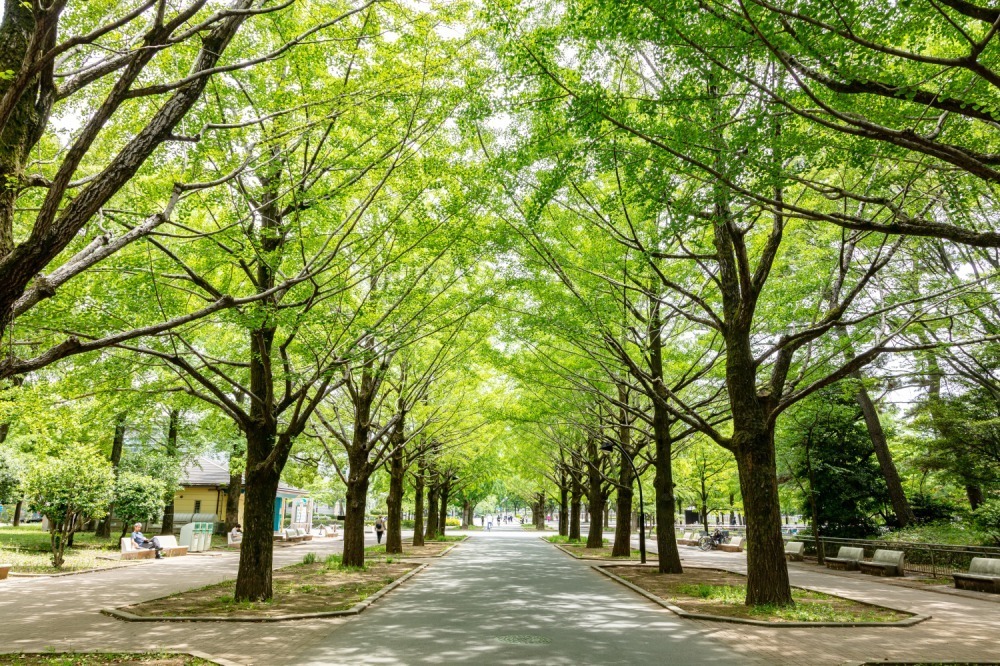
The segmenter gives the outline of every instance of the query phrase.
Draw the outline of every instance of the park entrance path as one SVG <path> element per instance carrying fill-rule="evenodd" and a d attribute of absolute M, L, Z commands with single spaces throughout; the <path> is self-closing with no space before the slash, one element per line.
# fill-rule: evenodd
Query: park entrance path
<path fill-rule="evenodd" d="M 278 663 L 319 665 L 404 664 L 576 664 L 754 664 L 746 655 L 738 656 L 716 640 L 707 638 L 705 628 L 696 623 L 683 621 L 558 550 L 518 527 L 514 529 L 495 528 L 491 533 L 478 533 L 372 608 Z M 520 637 L 543 644 L 507 643 L 497 637 Z"/>

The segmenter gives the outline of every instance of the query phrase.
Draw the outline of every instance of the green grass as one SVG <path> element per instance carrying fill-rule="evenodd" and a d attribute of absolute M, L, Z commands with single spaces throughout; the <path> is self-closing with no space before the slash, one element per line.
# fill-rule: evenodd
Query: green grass
<path fill-rule="evenodd" d="M 188 655 L 181 655 L 174 653 L 119 653 L 97 654 L 75 653 L 54 653 L 48 654 L 40 654 L 34 655 L 18 654 L 0 655 L 0 666 L 102 666 L 108 664 L 127 664 L 138 666 L 145 664 L 167 664 L 179 666 L 206 666 L 214 663 L 209 661 Z"/>
<path fill-rule="evenodd" d="M 574 540 L 570 540 L 568 536 L 558 535 L 552 535 L 550 536 L 542 537 L 547 541 L 556 544 L 577 544 L 584 542 L 580 539 Z"/>
<path fill-rule="evenodd" d="M 458 542 L 463 541 L 467 539 L 467 537 L 463 535 L 439 535 L 432 539 L 428 541 L 435 542 Z"/>
<path fill-rule="evenodd" d="M 877 538 L 884 541 L 910 543 L 922 543 L 956 545 L 975 545 L 988 546 L 993 544 L 988 536 L 963 523 L 942 522 L 919 525 L 894 531 Z"/>
<path fill-rule="evenodd" d="M 793 588 L 792 596 L 797 605 L 790 607 L 785 607 L 770 605 L 760 605 L 747 608 L 748 614 L 753 619 L 814 622 L 855 622 L 893 621 L 893 614 L 875 607 L 868 611 L 855 612 L 838 609 L 824 602 L 831 602 L 837 598 L 818 592 Z M 678 585 L 673 589 L 679 594 L 702 599 L 728 606 L 744 607 L 746 596 L 746 585 L 712 585 L 703 583 Z"/>

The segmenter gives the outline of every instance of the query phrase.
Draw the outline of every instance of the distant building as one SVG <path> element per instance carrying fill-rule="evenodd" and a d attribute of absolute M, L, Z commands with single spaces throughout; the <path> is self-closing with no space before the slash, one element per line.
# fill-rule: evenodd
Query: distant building
<path fill-rule="evenodd" d="M 174 495 L 174 521 L 175 529 L 189 522 L 213 522 L 220 526 L 226 521 L 226 499 L 230 478 L 227 465 L 207 457 L 199 457 L 186 465 L 181 473 L 180 488 Z M 307 497 L 309 492 L 279 482 L 274 505 L 273 529 L 276 533 L 288 525 L 307 528 L 312 525 L 313 501 Z M 241 488 L 237 522 L 243 523 L 245 489 Z"/>

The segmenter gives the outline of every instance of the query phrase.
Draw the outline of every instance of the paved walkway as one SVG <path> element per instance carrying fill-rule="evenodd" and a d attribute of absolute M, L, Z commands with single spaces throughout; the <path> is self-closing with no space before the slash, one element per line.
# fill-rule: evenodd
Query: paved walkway
<path fill-rule="evenodd" d="M 478 533 L 358 617 L 283 623 L 126 623 L 98 614 L 100 608 L 139 602 L 234 577 L 238 560 L 237 554 L 173 558 L 95 574 L 45 579 L 10 579 L 0 583 L 0 650 L 197 650 L 244 664 L 502 664 L 841 664 L 848 661 L 916 660 L 923 661 L 996 661 L 1000 655 L 1000 603 L 896 586 L 858 575 L 833 575 L 811 564 L 793 564 L 790 568 L 793 583 L 855 598 L 930 614 L 934 618 L 913 627 L 804 629 L 758 627 L 682 620 L 539 540 L 536 534 L 517 527 Z M 681 549 L 685 565 L 715 566 L 736 571 L 745 571 L 744 555 Z M 341 550 L 341 541 L 325 540 L 275 550 L 276 567 L 298 562 L 310 550 L 322 556 Z M 509 644 L 497 636 L 534 636 L 543 644 Z"/>
<path fill-rule="evenodd" d="M 949 662 L 980 661 L 994 663 L 1000 661 L 1000 605 L 997 601 L 964 597 L 880 582 L 878 578 L 857 573 L 830 573 L 812 563 L 789 563 L 789 571 L 792 584 L 872 603 L 929 615 L 931 619 L 910 627 L 836 628 L 773 628 L 698 622 L 703 627 L 712 626 L 711 636 L 750 658 L 763 658 L 768 664 L 840 664 L 853 661 L 892 661 Z M 703 552 L 695 548 L 680 546 L 684 566 L 708 566 L 746 573 L 745 553 Z"/>
<path fill-rule="evenodd" d="M 707 629 L 677 618 L 520 528 L 494 527 L 491 533 L 479 533 L 380 603 L 303 651 L 278 663 L 319 665 L 408 664 L 541 664 L 549 665 L 616 664 L 747 664 L 748 660 L 707 637 Z M 547 641 L 543 644 L 509 644 L 497 638 L 504 636 L 528 636 Z"/>

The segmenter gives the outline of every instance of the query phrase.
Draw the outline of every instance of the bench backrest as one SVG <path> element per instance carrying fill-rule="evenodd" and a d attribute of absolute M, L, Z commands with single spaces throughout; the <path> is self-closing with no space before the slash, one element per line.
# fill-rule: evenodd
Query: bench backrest
<path fill-rule="evenodd" d="M 129 552 L 137 549 L 134 543 L 130 538 L 123 537 L 120 539 L 121 545 L 121 553 Z"/>
<path fill-rule="evenodd" d="M 842 559 L 858 561 L 862 560 L 864 555 L 863 548 L 857 547 L 840 547 L 836 559 Z"/>
<path fill-rule="evenodd" d="M 737 547 L 741 547 L 743 543 L 744 539 L 743 537 L 733 537 L 728 545 Z"/>
<path fill-rule="evenodd" d="M 973 574 L 1000 576 L 1000 559 L 992 558 L 976 557 L 971 560 L 969 574 Z"/>
<path fill-rule="evenodd" d="M 875 552 L 872 562 L 877 563 L 895 565 L 900 572 L 902 572 L 905 558 L 905 553 L 901 551 L 877 549 Z"/>
<path fill-rule="evenodd" d="M 285 538 L 290 538 L 295 536 L 295 535 L 294 531 L 290 528 L 286 528 L 285 530 L 284 528 L 284 534 Z"/>
<path fill-rule="evenodd" d="M 231 531 L 227 533 L 227 543 L 229 544 L 238 543 L 242 541 L 242 533 L 234 537 L 233 533 Z"/>
<path fill-rule="evenodd" d="M 805 542 L 790 542 L 785 543 L 785 553 L 796 554 L 803 554 L 804 550 Z"/>
<path fill-rule="evenodd" d="M 174 535 L 160 535 L 158 539 L 162 548 L 179 548 L 178 544 Z"/>
<path fill-rule="evenodd" d="M 693 533 L 689 531 L 684 533 L 683 538 L 685 540 L 689 540 L 693 537 Z"/>

